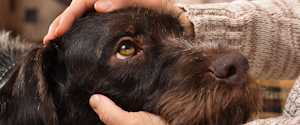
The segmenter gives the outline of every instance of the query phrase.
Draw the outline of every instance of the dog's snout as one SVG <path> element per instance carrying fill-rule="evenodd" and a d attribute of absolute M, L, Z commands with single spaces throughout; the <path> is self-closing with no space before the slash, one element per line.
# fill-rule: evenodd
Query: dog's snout
<path fill-rule="evenodd" d="M 237 53 L 231 53 L 223 55 L 222 56 L 213 61 L 211 67 L 210 66 L 210 70 L 214 75 L 214 76 L 220 80 L 225 82 L 229 84 L 242 84 L 248 82 L 248 75 L 246 72 L 249 68 L 248 60 L 242 55 Z"/>

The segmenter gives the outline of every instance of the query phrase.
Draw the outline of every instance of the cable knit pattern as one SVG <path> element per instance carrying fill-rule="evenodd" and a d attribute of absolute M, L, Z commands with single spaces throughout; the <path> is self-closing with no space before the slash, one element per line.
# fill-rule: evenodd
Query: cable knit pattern
<path fill-rule="evenodd" d="M 300 3 L 296 0 L 271 0 L 249 1 L 240 1 L 242 0 L 229 3 L 211 4 L 188 5 L 178 4 L 176 5 L 187 11 L 186 14 L 195 27 L 196 39 L 205 42 L 211 41 L 224 42 L 239 48 L 244 55 L 248 58 L 251 68 L 251 73 L 255 78 L 264 80 L 265 79 L 271 80 L 296 79 L 300 74 Z"/>

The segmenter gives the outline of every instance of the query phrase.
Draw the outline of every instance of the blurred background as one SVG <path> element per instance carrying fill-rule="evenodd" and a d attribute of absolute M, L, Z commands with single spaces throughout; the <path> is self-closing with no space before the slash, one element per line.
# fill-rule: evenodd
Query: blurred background
<path fill-rule="evenodd" d="M 68 6 L 71 1 L 72 0 L 0 0 L 0 26 L 1 28 L 6 30 L 13 31 L 13 33 L 20 35 L 29 41 L 38 42 L 38 41 L 42 41 L 43 37 L 45 36 L 48 30 L 48 28 L 52 21 Z"/>
<path fill-rule="evenodd" d="M 0 0 L 0 29 L 5 30 L 12 31 L 13 34 L 21 36 L 28 41 L 37 42 L 42 42 L 43 38 L 46 34 L 50 25 L 55 18 L 70 4 L 71 0 Z M 295 81 L 293 80 L 285 80 L 283 81 L 259 81 L 257 82 L 265 88 L 264 102 L 263 111 L 259 116 L 259 118 L 264 118 L 280 116 L 284 107 L 285 101 L 292 86 Z M 229 2 L 233 0 L 171 0 L 172 3 L 197 4 L 211 3 L 224 2 Z"/>

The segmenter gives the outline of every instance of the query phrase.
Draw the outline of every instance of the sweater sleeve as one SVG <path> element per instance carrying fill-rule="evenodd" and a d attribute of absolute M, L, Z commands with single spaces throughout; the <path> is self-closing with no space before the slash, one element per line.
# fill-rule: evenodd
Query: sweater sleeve
<path fill-rule="evenodd" d="M 196 37 L 196 39 L 202 42 L 212 42 L 210 41 L 222 42 L 239 49 L 249 60 L 251 68 L 250 74 L 254 76 L 257 79 L 266 80 L 264 79 L 272 80 L 295 79 L 300 75 L 300 2 L 297 0 L 268 0 L 246 1 L 239 0 L 230 3 L 208 4 L 189 5 L 177 4 L 177 6 L 184 9 L 190 21 L 193 23 Z"/>
<path fill-rule="evenodd" d="M 300 78 L 299 76 L 295 83 L 290 92 L 286 102 L 285 107 L 283 111 L 283 116 L 276 118 L 261 119 L 255 120 L 251 122 L 247 123 L 247 125 L 299 125 L 300 123 Z"/>

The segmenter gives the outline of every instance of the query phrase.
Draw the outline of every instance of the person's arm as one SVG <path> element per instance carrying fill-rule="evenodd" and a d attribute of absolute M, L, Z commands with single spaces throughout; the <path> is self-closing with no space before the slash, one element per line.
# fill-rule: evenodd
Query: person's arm
<path fill-rule="evenodd" d="M 194 23 L 196 39 L 202 42 L 214 41 L 227 43 L 238 48 L 249 60 L 251 73 L 255 78 L 260 79 L 276 80 L 283 79 L 296 79 L 300 74 L 300 4 L 298 0 L 276 0 L 242 1 L 240 0 L 229 3 L 209 4 L 188 5 L 178 4 L 177 6 L 181 7 L 187 11 L 186 14 L 191 22 Z"/>

